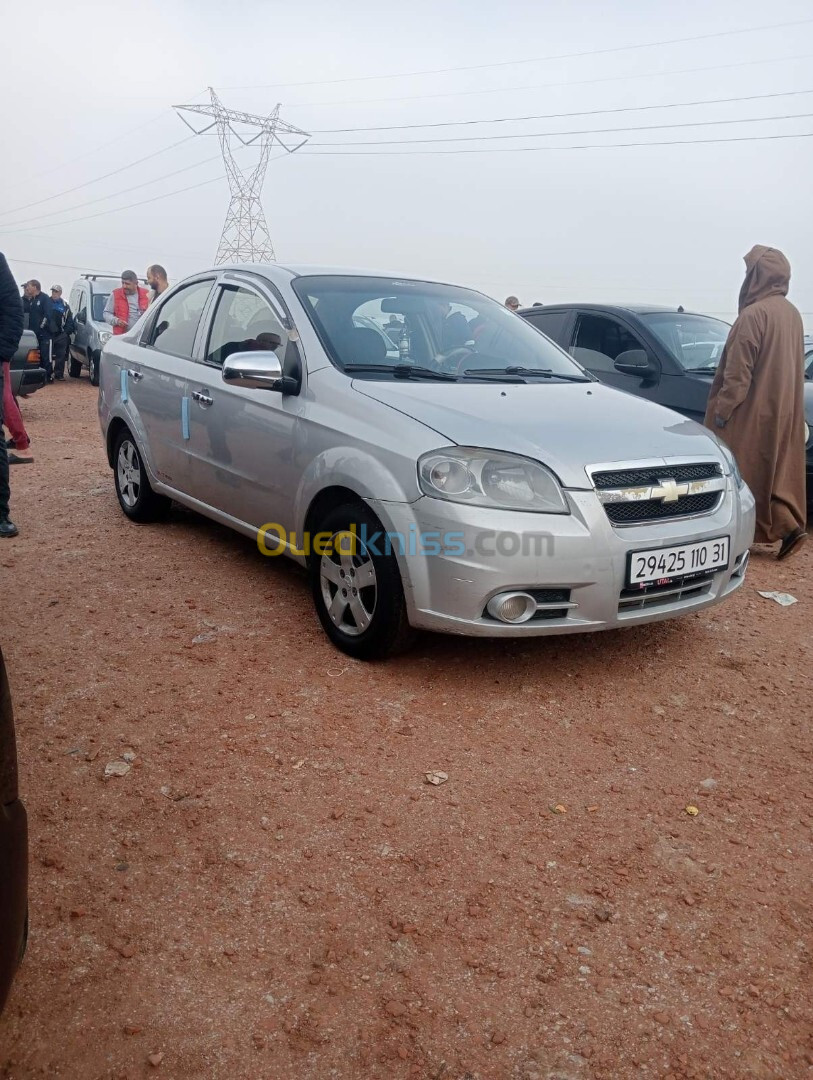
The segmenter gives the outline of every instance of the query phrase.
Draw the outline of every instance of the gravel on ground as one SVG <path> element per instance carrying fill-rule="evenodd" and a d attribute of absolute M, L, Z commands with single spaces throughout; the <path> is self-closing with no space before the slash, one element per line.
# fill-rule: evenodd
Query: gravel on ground
<path fill-rule="evenodd" d="M 119 512 L 96 418 L 96 392 L 85 379 L 47 387 L 22 404 L 37 461 L 12 470 L 13 515 L 21 536 L 0 544 L 4 643 L 16 709 L 22 788 L 31 823 L 31 942 L 0 1026 L 0 1077 L 82 1080 L 328 1080 L 594 1080 L 627 1078 L 802 1078 L 813 1066 L 812 758 L 811 753 L 813 546 L 784 564 L 755 555 L 743 590 L 723 606 L 675 621 L 606 634 L 503 643 L 425 636 L 413 652 L 387 664 L 360 664 L 333 650 L 317 624 L 303 571 L 203 518 L 176 508 L 166 524 L 136 527 Z M 757 590 L 791 592 L 799 603 L 784 609 Z"/>

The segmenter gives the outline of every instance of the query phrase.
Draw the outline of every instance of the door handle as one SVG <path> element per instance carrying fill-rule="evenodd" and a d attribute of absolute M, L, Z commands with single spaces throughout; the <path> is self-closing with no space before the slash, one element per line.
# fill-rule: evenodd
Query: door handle
<path fill-rule="evenodd" d="M 140 381 L 144 377 L 142 372 L 134 369 L 127 369 L 127 375 L 135 381 Z"/>
<path fill-rule="evenodd" d="M 197 391 L 193 391 L 191 397 L 202 406 L 207 407 L 213 404 L 213 398 L 202 392 Z"/>

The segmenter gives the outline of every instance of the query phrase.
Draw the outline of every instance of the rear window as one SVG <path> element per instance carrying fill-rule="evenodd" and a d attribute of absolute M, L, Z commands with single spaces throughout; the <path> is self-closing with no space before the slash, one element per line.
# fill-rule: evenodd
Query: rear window
<path fill-rule="evenodd" d="M 570 315 L 570 311 L 548 311 L 541 310 L 527 313 L 522 316 L 535 327 L 556 342 L 562 344 L 565 329 Z"/>

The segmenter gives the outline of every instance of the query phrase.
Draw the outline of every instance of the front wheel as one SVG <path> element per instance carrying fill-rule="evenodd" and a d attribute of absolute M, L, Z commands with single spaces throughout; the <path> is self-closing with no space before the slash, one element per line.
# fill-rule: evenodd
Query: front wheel
<path fill-rule="evenodd" d="M 88 363 L 89 376 L 91 385 L 98 386 L 100 379 L 100 370 L 99 366 L 100 362 L 100 354 L 97 352 L 93 352 L 89 354 Z"/>
<path fill-rule="evenodd" d="M 382 659 L 405 650 L 412 642 L 414 633 L 408 623 L 403 588 L 396 558 L 385 540 L 385 532 L 375 515 L 362 503 L 347 503 L 332 510 L 319 522 L 317 532 L 329 534 L 330 538 L 311 558 L 310 569 L 313 600 L 322 626 L 333 643 L 350 656 L 365 660 Z"/>
<path fill-rule="evenodd" d="M 155 493 L 151 486 L 139 451 L 129 430 L 125 429 L 119 434 L 114 451 L 114 472 L 116 492 L 121 509 L 127 517 L 138 523 L 147 523 L 159 520 L 165 516 L 170 506 L 170 500 L 165 496 Z"/>

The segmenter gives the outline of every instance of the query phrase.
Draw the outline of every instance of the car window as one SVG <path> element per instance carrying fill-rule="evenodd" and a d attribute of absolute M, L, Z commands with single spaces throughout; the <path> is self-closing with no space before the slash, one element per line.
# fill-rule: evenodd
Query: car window
<path fill-rule="evenodd" d="M 76 288 L 71 291 L 69 301 L 69 305 L 73 313 L 76 313 L 79 307 L 79 303 L 81 294 L 81 289 Z"/>
<path fill-rule="evenodd" d="M 206 350 L 205 362 L 219 366 L 233 353 L 258 350 L 276 352 L 282 361 L 288 340 L 288 334 L 267 301 L 252 290 L 229 284 L 221 288 Z"/>
<path fill-rule="evenodd" d="M 191 284 L 174 293 L 163 305 L 158 313 L 151 332 L 148 344 L 157 350 L 165 353 L 191 358 L 198 326 L 202 312 L 212 288 L 212 280 L 206 280 Z"/>
<path fill-rule="evenodd" d="M 570 313 L 566 311 L 535 311 L 523 316 L 534 326 L 553 340 L 561 344 Z"/>
<path fill-rule="evenodd" d="M 98 292 L 94 290 L 92 297 L 92 318 L 94 322 L 103 322 L 103 316 L 105 307 L 110 293 L 106 291 L 104 292 Z"/>
<path fill-rule="evenodd" d="M 574 358 L 589 368 L 610 368 L 617 357 L 625 351 L 643 349 L 644 345 L 640 339 L 615 319 L 601 315 L 583 314 L 579 318 L 573 352 Z"/>
<path fill-rule="evenodd" d="M 586 377 L 562 350 L 492 299 L 463 288 L 432 282 L 373 277 L 324 275 L 297 277 L 292 284 L 332 361 L 355 378 L 403 377 L 406 365 L 417 369 L 417 375 L 441 375 L 440 382 L 504 376 L 507 381 L 539 374 L 580 381 Z"/>
<path fill-rule="evenodd" d="M 87 292 L 82 288 L 78 293 L 77 302 L 77 307 L 74 312 L 75 317 L 81 314 L 86 320 L 87 312 Z"/>
<path fill-rule="evenodd" d="M 730 325 L 713 317 L 676 312 L 660 312 L 641 315 L 642 320 L 668 350 L 685 371 L 715 371 L 719 363 L 730 329 Z"/>

